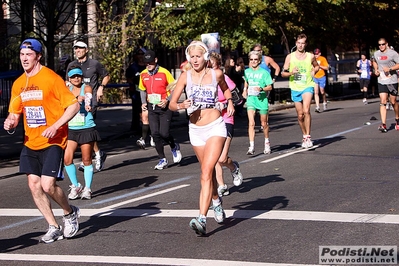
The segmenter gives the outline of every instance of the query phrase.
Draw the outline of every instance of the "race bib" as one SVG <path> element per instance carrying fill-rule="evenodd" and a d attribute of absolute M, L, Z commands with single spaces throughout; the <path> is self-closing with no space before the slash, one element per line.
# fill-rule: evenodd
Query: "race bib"
<path fill-rule="evenodd" d="M 215 105 L 215 88 L 211 86 L 196 86 L 194 87 L 193 88 L 193 93 L 191 98 L 193 102 L 194 105 L 201 106 L 201 109 L 209 108 L 213 108 Z"/>
<path fill-rule="evenodd" d="M 42 106 L 26 106 L 25 109 L 25 116 L 28 127 L 35 128 L 41 126 L 46 125 L 46 119 L 44 109 Z"/>
<path fill-rule="evenodd" d="M 150 103 L 155 105 L 161 102 L 161 94 L 148 94 L 148 100 Z"/>
<path fill-rule="evenodd" d="M 258 86 L 249 86 L 248 89 L 248 96 L 258 96 L 260 92 L 258 89 Z"/>
<path fill-rule="evenodd" d="M 367 70 L 362 70 L 361 74 L 361 78 L 367 78 L 368 75 Z"/>
<path fill-rule="evenodd" d="M 294 82 L 297 84 L 306 84 L 306 74 L 295 73 L 294 76 Z"/>
<path fill-rule="evenodd" d="M 69 121 L 68 125 L 71 126 L 83 126 L 85 123 L 85 115 L 82 113 L 78 113 Z"/>

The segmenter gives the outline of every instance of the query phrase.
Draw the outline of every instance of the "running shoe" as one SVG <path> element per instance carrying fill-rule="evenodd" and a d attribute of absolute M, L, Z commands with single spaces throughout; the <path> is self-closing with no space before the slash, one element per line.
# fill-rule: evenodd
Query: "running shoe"
<path fill-rule="evenodd" d="M 363 104 L 366 105 L 368 104 L 368 101 L 365 99 L 363 99 Z"/>
<path fill-rule="evenodd" d="M 258 132 L 260 133 L 263 132 L 264 129 L 263 126 L 261 126 Z"/>
<path fill-rule="evenodd" d="M 323 105 L 323 109 L 324 111 L 327 110 L 327 102 L 324 102 Z"/>
<path fill-rule="evenodd" d="M 81 195 L 81 199 L 85 199 L 90 200 L 91 198 L 91 189 L 87 187 L 85 187 L 82 192 Z"/>
<path fill-rule="evenodd" d="M 243 176 L 242 175 L 239 167 L 239 163 L 237 161 L 233 161 L 234 166 L 235 164 L 235 169 L 231 174 L 233 178 L 233 183 L 235 186 L 239 186 L 241 185 L 243 180 Z"/>
<path fill-rule="evenodd" d="M 320 108 L 318 105 L 315 109 L 316 114 L 317 113 L 321 113 Z"/>
<path fill-rule="evenodd" d="M 141 138 L 137 140 L 136 143 L 141 149 L 145 150 L 146 149 L 145 144 L 145 142 L 143 138 Z"/>
<path fill-rule="evenodd" d="M 248 152 L 247 150 L 247 155 L 254 155 L 255 152 L 254 147 L 249 147 Z"/>
<path fill-rule="evenodd" d="M 304 138 L 302 139 L 302 143 L 301 147 L 305 149 L 307 148 L 306 138 Z"/>
<path fill-rule="evenodd" d="M 100 151 L 100 156 L 95 155 L 95 163 L 96 161 L 95 166 L 96 170 L 99 171 L 103 170 L 105 161 L 107 157 L 107 154 L 105 152 L 101 151 Z"/>
<path fill-rule="evenodd" d="M 84 166 L 83 162 L 81 162 L 78 167 L 78 170 L 82 172 L 84 172 Z"/>
<path fill-rule="evenodd" d="M 313 147 L 313 141 L 312 141 L 310 136 L 306 138 L 307 148 L 309 148 Z"/>
<path fill-rule="evenodd" d="M 386 125 L 385 124 L 381 124 L 378 128 L 378 130 L 382 132 L 382 133 L 386 133 L 387 131 Z"/>
<path fill-rule="evenodd" d="M 264 154 L 270 154 L 271 153 L 270 142 L 266 142 L 268 143 L 265 143 L 264 152 Z"/>
<path fill-rule="evenodd" d="M 225 183 L 224 185 L 220 185 L 217 190 L 218 192 L 219 197 L 225 196 L 229 195 L 229 191 L 227 186 Z"/>
<path fill-rule="evenodd" d="M 182 157 L 179 144 L 177 143 L 175 143 L 175 148 L 171 149 L 172 154 L 174 163 L 179 163 L 181 161 Z"/>
<path fill-rule="evenodd" d="M 74 211 L 70 214 L 66 215 L 63 217 L 64 225 L 64 231 L 63 233 L 64 237 L 69 238 L 75 236 L 79 229 L 79 224 L 78 219 L 80 215 L 80 209 L 77 207 L 71 205 L 72 211 Z"/>
<path fill-rule="evenodd" d="M 193 218 L 190 222 L 189 224 L 190 228 L 194 230 L 196 234 L 200 236 L 204 236 L 206 233 L 206 220 L 204 219 L 197 218 Z"/>
<path fill-rule="evenodd" d="M 221 203 L 218 205 L 213 207 L 214 214 L 214 218 L 217 223 L 223 223 L 226 217 L 226 215 L 224 211 Z"/>
<path fill-rule="evenodd" d="M 73 184 L 69 186 L 70 194 L 69 192 L 68 198 L 71 200 L 78 199 L 76 198 L 80 197 L 83 190 L 83 188 L 79 182 L 78 185 L 79 186 L 74 186 Z"/>
<path fill-rule="evenodd" d="M 303 138 L 302 143 L 302 148 L 306 149 L 309 148 L 313 147 L 313 143 L 311 139 L 311 137 L 305 137 L 307 138 Z"/>
<path fill-rule="evenodd" d="M 150 136 L 150 145 L 153 147 L 157 146 L 156 145 L 152 136 Z"/>
<path fill-rule="evenodd" d="M 164 158 L 160 160 L 158 164 L 153 168 L 156 170 L 164 170 L 162 169 L 167 168 L 168 162 L 166 158 Z"/>
<path fill-rule="evenodd" d="M 62 230 L 62 226 L 59 226 L 59 228 L 53 225 L 49 225 L 49 228 L 46 234 L 41 238 L 41 242 L 46 243 L 51 243 L 57 240 L 60 240 L 64 238 L 64 236 Z"/>

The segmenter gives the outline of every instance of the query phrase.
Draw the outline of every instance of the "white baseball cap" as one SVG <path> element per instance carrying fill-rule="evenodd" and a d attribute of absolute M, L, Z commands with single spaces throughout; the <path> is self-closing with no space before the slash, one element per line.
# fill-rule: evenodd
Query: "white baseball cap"
<path fill-rule="evenodd" d="M 85 42 L 81 41 L 77 41 L 74 45 L 74 47 L 87 48 L 87 44 Z"/>

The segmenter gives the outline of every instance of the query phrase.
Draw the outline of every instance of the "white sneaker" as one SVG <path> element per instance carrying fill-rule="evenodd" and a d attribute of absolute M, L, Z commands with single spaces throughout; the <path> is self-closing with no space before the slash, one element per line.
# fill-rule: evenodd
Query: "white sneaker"
<path fill-rule="evenodd" d="M 264 154 L 270 154 L 271 153 L 270 142 L 266 142 L 268 143 L 265 143 Z"/>
<path fill-rule="evenodd" d="M 82 192 L 81 195 L 81 199 L 85 199 L 90 200 L 91 198 L 91 189 L 87 187 L 85 187 Z"/>
<path fill-rule="evenodd" d="M 225 196 L 229 195 L 229 191 L 227 185 L 225 184 L 220 186 L 219 186 L 217 190 L 218 192 L 219 197 Z"/>
<path fill-rule="evenodd" d="M 240 186 L 242 184 L 243 178 L 242 174 L 240 170 L 238 162 L 234 161 L 233 160 L 233 164 L 234 164 L 236 168 L 235 169 L 231 174 L 233 178 L 233 184 L 236 186 Z"/>
<path fill-rule="evenodd" d="M 171 149 L 172 154 L 174 163 L 179 163 L 181 161 L 182 157 L 179 144 L 177 143 L 175 143 L 175 148 Z"/>
<path fill-rule="evenodd" d="M 322 112 L 320 111 L 320 107 L 318 105 L 315 109 L 316 114 L 317 113 L 318 113 Z"/>
<path fill-rule="evenodd" d="M 141 138 L 137 140 L 136 143 L 140 148 L 145 150 L 146 149 L 145 144 L 145 142 L 143 138 Z"/>
<path fill-rule="evenodd" d="M 311 137 L 307 137 L 303 139 L 302 142 L 302 148 L 306 148 L 305 149 L 313 147 L 313 143 L 311 139 Z"/>
<path fill-rule="evenodd" d="M 154 141 L 152 136 L 150 136 L 150 145 L 153 147 L 157 146 L 156 145 Z"/>
<path fill-rule="evenodd" d="M 79 224 L 78 219 L 80 215 L 80 209 L 77 207 L 71 205 L 71 206 L 73 213 L 67 215 L 63 217 L 64 225 L 64 231 L 63 233 L 64 237 L 69 238 L 75 236 L 79 229 Z"/>
<path fill-rule="evenodd" d="M 159 170 L 164 170 L 162 169 L 167 168 L 168 162 L 166 158 L 164 158 L 160 160 L 158 164 L 154 167 L 154 169 Z"/>
<path fill-rule="evenodd" d="M 255 152 L 254 147 L 249 147 L 248 152 L 247 150 L 247 155 L 254 155 Z"/>
<path fill-rule="evenodd" d="M 83 190 L 83 188 L 79 182 L 77 187 L 73 185 L 73 184 L 69 186 L 70 194 L 69 192 L 68 198 L 71 200 L 78 199 L 76 198 L 80 197 Z"/>
<path fill-rule="evenodd" d="M 59 228 L 53 225 L 49 225 L 49 228 L 46 234 L 41 238 L 41 242 L 47 243 L 51 243 L 57 240 L 60 240 L 64 238 L 64 236 L 62 230 L 62 226 L 59 226 Z"/>
<path fill-rule="evenodd" d="M 327 110 L 327 103 L 325 103 L 327 102 L 323 103 L 323 109 L 324 111 Z"/>
<path fill-rule="evenodd" d="M 103 170 L 104 166 L 104 163 L 107 157 L 107 154 L 105 152 L 101 151 L 100 152 L 100 156 L 95 155 L 95 167 L 97 171 L 99 171 Z"/>

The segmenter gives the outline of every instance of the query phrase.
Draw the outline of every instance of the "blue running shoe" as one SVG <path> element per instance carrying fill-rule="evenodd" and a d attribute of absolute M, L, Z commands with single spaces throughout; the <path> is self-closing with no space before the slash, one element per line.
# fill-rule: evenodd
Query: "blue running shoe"
<path fill-rule="evenodd" d="M 172 155 L 173 155 L 173 159 L 174 163 L 179 163 L 181 161 L 182 157 L 179 144 L 177 143 L 175 143 L 175 148 L 171 149 Z"/>
<path fill-rule="evenodd" d="M 226 215 L 224 211 L 221 203 L 218 205 L 213 207 L 214 214 L 214 218 L 216 222 L 220 224 L 221 223 L 223 223 L 226 217 Z"/>
<path fill-rule="evenodd" d="M 206 221 L 202 219 L 198 218 L 194 218 L 190 221 L 189 225 L 191 229 L 193 229 L 198 236 L 204 236 L 206 233 Z"/>
<path fill-rule="evenodd" d="M 167 168 L 168 162 L 166 158 L 164 158 L 160 160 L 158 164 L 153 168 L 156 170 L 164 170 L 162 169 Z"/>

